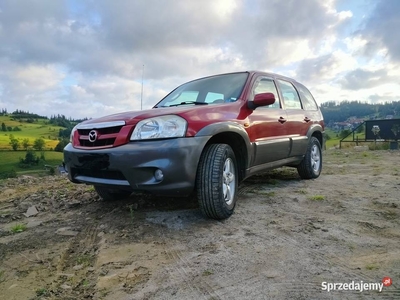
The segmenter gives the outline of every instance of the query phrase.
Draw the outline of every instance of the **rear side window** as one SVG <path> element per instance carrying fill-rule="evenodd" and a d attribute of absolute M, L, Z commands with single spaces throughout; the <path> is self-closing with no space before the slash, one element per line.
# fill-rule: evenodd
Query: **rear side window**
<path fill-rule="evenodd" d="M 282 80 L 277 79 L 279 86 L 281 90 L 282 95 L 285 106 L 288 109 L 302 109 L 302 108 L 299 96 L 296 90 L 293 85 L 289 82 Z"/>
<path fill-rule="evenodd" d="M 316 104 L 315 100 L 312 95 L 307 88 L 300 84 L 296 84 L 297 89 L 300 95 L 301 100 L 303 105 L 303 108 L 306 110 L 317 110 L 318 108 L 317 104 Z"/>

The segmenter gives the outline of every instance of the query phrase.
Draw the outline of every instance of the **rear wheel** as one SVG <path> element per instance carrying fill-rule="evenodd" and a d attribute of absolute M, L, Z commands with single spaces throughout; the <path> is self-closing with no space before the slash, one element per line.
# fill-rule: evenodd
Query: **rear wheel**
<path fill-rule="evenodd" d="M 200 208 L 207 217 L 218 220 L 225 219 L 231 216 L 235 208 L 238 183 L 237 166 L 235 155 L 231 147 L 226 144 L 213 144 L 206 147 L 203 152 L 200 160 L 197 175 L 197 196 Z"/>
<path fill-rule="evenodd" d="M 104 200 L 109 201 L 116 200 L 120 200 L 126 198 L 130 196 L 131 192 L 125 190 L 119 189 L 115 189 L 109 188 L 102 186 L 95 185 L 94 188 L 98 195 Z"/>
<path fill-rule="evenodd" d="M 297 167 L 298 173 L 302 179 L 311 179 L 319 177 L 322 169 L 322 157 L 321 146 L 319 140 L 315 137 L 311 137 L 305 156 L 302 161 Z"/>

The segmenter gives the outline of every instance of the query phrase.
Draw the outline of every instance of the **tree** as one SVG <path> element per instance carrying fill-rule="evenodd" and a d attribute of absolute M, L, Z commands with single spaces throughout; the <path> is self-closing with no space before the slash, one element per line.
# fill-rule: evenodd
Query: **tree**
<path fill-rule="evenodd" d="M 59 129 L 59 137 L 62 138 L 69 138 L 72 130 L 72 127 L 64 129 Z"/>
<path fill-rule="evenodd" d="M 42 151 L 44 149 L 45 143 L 44 139 L 42 138 L 37 138 L 39 139 L 35 139 L 33 146 L 33 148 L 39 151 Z"/>
<path fill-rule="evenodd" d="M 54 151 L 59 152 L 63 152 L 64 147 L 69 143 L 69 139 L 61 139 L 60 141 L 54 149 Z"/>
<path fill-rule="evenodd" d="M 4 122 L 1 124 L 2 131 L 7 131 L 7 128 Z"/>
<path fill-rule="evenodd" d="M 26 139 L 23 139 L 22 144 L 23 149 L 26 150 L 31 146 L 30 142 L 28 138 L 24 138 Z"/>
<path fill-rule="evenodd" d="M 19 142 L 19 140 L 15 138 L 11 133 L 9 137 L 10 138 L 10 142 L 9 143 L 14 151 L 17 151 L 20 145 Z"/>
<path fill-rule="evenodd" d="M 342 139 L 348 136 L 351 132 L 350 130 L 346 129 L 344 131 L 343 129 L 340 133 L 340 138 Z"/>
<path fill-rule="evenodd" d="M 364 124 L 358 127 L 356 132 L 359 133 L 363 133 L 365 129 Z"/>
<path fill-rule="evenodd" d="M 29 150 L 26 152 L 25 159 L 20 158 L 20 167 L 24 167 L 25 168 L 34 165 L 38 165 L 39 161 L 39 159 L 36 155 L 33 150 Z"/>

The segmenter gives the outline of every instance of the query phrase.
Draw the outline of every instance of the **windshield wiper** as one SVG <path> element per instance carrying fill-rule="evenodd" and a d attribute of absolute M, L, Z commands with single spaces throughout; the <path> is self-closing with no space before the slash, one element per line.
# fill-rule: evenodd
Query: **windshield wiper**
<path fill-rule="evenodd" d="M 168 106 L 171 107 L 177 106 L 190 104 L 201 105 L 207 105 L 209 104 L 205 102 L 191 101 L 186 101 L 182 102 L 178 104 L 175 104 Z"/>

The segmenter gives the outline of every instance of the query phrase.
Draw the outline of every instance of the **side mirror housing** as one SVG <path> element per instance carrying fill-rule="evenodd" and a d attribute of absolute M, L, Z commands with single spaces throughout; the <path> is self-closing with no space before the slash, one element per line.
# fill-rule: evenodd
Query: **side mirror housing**
<path fill-rule="evenodd" d="M 261 106 L 267 106 L 275 103 L 275 97 L 273 93 L 259 93 L 261 94 L 256 94 L 253 101 L 249 101 L 248 103 L 248 107 L 253 110 Z"/>

